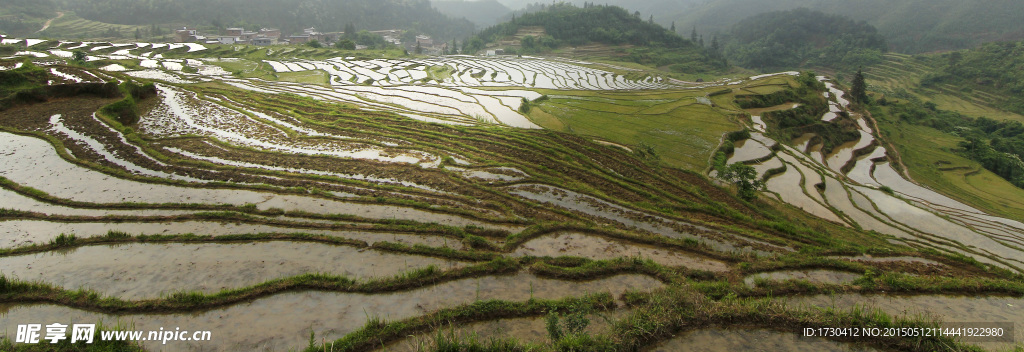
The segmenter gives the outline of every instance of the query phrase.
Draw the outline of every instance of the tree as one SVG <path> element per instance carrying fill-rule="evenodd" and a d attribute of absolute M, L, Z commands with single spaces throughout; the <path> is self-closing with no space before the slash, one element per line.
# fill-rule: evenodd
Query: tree
<path fill-rule="evenodd" d="M 691 41 L 695 43 L 697 42 L 698 36 L 696 31 L 696 27 L 694 26 L 691 33 Z"/>
<path fill-rule="evenodd" d="M 719 44 L 717 39 L 717 35 L 714 35 L 711 44 L 711 49 L 716 52 L 719 50 Z"/>
<path fill-rule="evenodd" d="M 867 102 L 868 98 L 866 91 L 866 85 L 864 76 L 861 69 L 858 70 L 853 79 L 851 86 L 851 95 L 854 101 L 859 103 L 863 103 Z"/>
<path fill-rule="evenodd" d="M 140 29 L 138 28 L 135 29 L 134 37 L 136 40 L 140 39 L 141 35 Z"/>
<path fill-rule="evenodd" d="M 532 50 L 535 48 L 536 42 L 536 38 L 528 35 L 528 36 L 523 37 L 521 40 L 521 47 L 526 51 Z"/>
<path fill-rule="evenodd" d="M 757 192 L 764 189 L 765 183 L 758 179 L 758 174 L 755 168 L 746 164 L 736 163 L 726 165 L 726 157 L 725 153 L 720 152 L 716 154 L 714 162 L 717 173 L 717 178 L 736 186 L 738 194 L 741 198 L 749 201 L 757 198 Z"/>
<path fill-rule="evenodd" d="M 87 58 L 87 56 L 85 52 L 80 50 L 77 50 L 73 52 L 72 60 L 76 62 L 81 63 L 85 62 Z"/>
<path fill-rule="evenodd" d="M 416 42 L 415 53 L 418 54 L 422 54 L 423 52 L 423 50 L 419 41 Z"/>
<path fill-rule="evenodd" d="M 306 45 L 311 47 L 314 48 L 321 48 L 322 46 L 322 45 L 319 41 L 314 39 L 306 43 Z"/>
<path fill-rule="evenodd" d="M 350 23 L 349 23 L 344 26 L 344 33 L 343 38 L 348 39 L 350 40 L 355 38 L 356 32 L 356 30 L 354 24 Z"/>
<path fill-rule="evenodd" d="M 344 39 L 334 44 L 336 45 L 334 46 L 339 49 L 348 50 L 355 50 L 356 48 L 356 43 L 349 39 Z"/>
<path fill-rule="evenodd" d="M 671 24 L 670 31 L 674 33 L 676 33 L 676 29 L 675 22 L 674 20 Z"/>

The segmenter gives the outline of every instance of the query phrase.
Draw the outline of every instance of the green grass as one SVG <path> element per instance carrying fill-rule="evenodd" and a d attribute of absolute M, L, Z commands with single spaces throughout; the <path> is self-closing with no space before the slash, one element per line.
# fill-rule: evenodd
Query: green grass
<path fill-rule="evenodd" d="M 700 104 L 695 99 L 711 92 L 702 90 L 634 92 L 543 92 L 547 94 L 571 97 L 553 97 L 534 106 L 529 115 L 534 122 L 545 128 L 588 136 L 632 147 L 642 143 L 653 147 L 660 159 L 668 165 L 688 170 L 699 171 L 707 167 L 709 158 L 725 133 L 742 128 L 731 108 L 723 109 Z M 726 95 L 722 98 L 731 106 L 731 95 Z"/>
<path fill-rule="evenodd" d="M 286 72 L 276 73 L 278 80 L 290 82 L 311 84 L 320 85 L 329 85 L 330 76 L 324 70 L 309 70 L 311 71 L 291 72 Z"/>

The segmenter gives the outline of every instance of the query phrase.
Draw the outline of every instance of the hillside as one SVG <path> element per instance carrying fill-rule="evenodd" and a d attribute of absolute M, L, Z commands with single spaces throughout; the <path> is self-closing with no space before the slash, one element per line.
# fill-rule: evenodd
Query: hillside
<path fill-rule="evenodd" d="M 950 0 L 860 0 L 852 1 L 832 0 L 712 0 L 693 8 L 684 5 L 682 0 L 675 10 L 667 8 L 659 14 L 655 14 L 655 20 L 663 24 L 675 21 L 679 28 L 687 29 L 696 26 L 698 31 L 708 36 L 714 33 L 727 33 L 733 25 L 748 17 L 764 12 L 790 10 L 803 7 L 827 13 L 843 15 L 857 21 L 864 21 L 878 28 L 880 34 L 886 37 L 892 50 L 904 53 L 915 53 L 968 48 L 984 42 L 1024 38 L 1024 22 L 1020 21 L 1020 14 L 1024 12 L 1024 2 L 1013 0 L 982 0 L 972 1 Z"/>
<path fill-rule="evenodd" d="M 727 69 L 728 65 L 718 53 L 701 47 L 695 43 L 678 35 L 651 21 L 643 19 L 617 6 L 589 5 L 581 8 L 564 2 L 546 7 L 541 11 L 524 14 L 509 21 L 486 29 L 468 40 L 465 47 L 470 52 L 477 52 L 489 47 L 510 48 L 512 52 L 531 53 L 542 53 L 564 48 L 577 48 L 597 44 L 614 48 L 598 50 L 602 55 L 615 56 L 622 60 L 658 67 L 666 67 L 670 70 L 684 73 L 707 72 Z M 523 31 L 530 31 L 530 35 L 523 35 Z"/>
<path fill-rule="evenodd" d="M 197 26 L 229 27 L 233 26 L 249 28 L 273 27 L 282 29 L 285 33 L 300 32 L 305 28 L 314 27 L 323 32 L 342 31 L 345 25 L 351 23 L 359 29 L 378 30 L 397 28 L 411 30 L 448 38 L 465 36 L 473 31 L 474 25 L 465 19 L 452 19 L 433 8 L 427 0 L 308 0 L 297 2 L 281 0 L 260 0 L 256 1 L 232 0 L 205 1 L 201 0 L 158 0 L 143 2 L 131 0 L 66 0 L 61 4 L 62 8 L 76 12 L 81 18 L 105 23 L 131 25 L 170 24 Z"/>
<path fill-rule="evenodd" d="M 943 85 L 952 85 L 957 86 L 966 91 L 976 89 L 996 94 L 1005 98 L 995 104 L 999 107 L 1020 114 L 1024 114 L 1024 42 L 1012 42 L 988 43 L 973 50 L 949 53 L 938 57 L 941 69 L 934 73 L 923 78 L 921 84 L 926 88 Z"/>
<path fill-rule="evenodd" d="M 971 342 L 943 336 L 865 337 L 852 342 L 797 336 L 812 328 L 864 327 L 921 329 L 971 320 L 1024 325 L 1024 223 L 1024 195 L 1003 190 L 984 203 L 942 187 L 922 188 L 901 175 L 925 159 L 979 176 L 969 182 L 990 181 L 983 170 L 965 170 L 958 159 L 927 159 L 902 153 L 908 142 L 926 152 L 958 147 L 952 138 L 902 137 L 912 126 L 899 115 L 902 101 L 851 102 L 841 82 L 813 72 L 784 72 L 686 83 L 639 70 L 640 65 L 533 56 L 410 55 L 403 52 L 284 46 L 8 39 L 0 49 L 0 269 L 0 351 L 79 352 L 81 344 L 15 343 L 17 327 L 28 322 L 129 322 L 142 332 L 172 326 L 206 329 L 214 338 L 188 340 L 98 341 L 89 348 L 99 351 L 235 350 L 325 351 L 703 351 L 727 345 L 732 350 L 841 350 L 847 347 L 902 351 L 1010 350 L 1011 342 Z M 623 50 L 679 44 L 675 49 L 703 50 L 670 34 L 634 17 L 621 26 L 593 13 L 611 29 L 632 29 L 647 42 L 619 42 Z M 530 25 L 515 31 L 597 46 L 586 34 L 554 38 L 561 28 Z M 994 124 L 995 131 L 1009 132 L 1014 126 Z"/>
<path fill-rule="evenodd" d="M 1021 194 L 1020 190 L 1006 190 L 1012 187 L 1024 188 L 1024 164 L 1020 161 L 1024 153 L 1024 115 L 1024 101 L 1020 97 L 1024 87 L 1024 76 L 1020 75 L 1022 64 L 1021 57 L 1024 46 L 1021 42 L 986 43 L 976 49 L 940 54 L 909 56 L 887 55 L 884 62 L 868 68 L 867 75 L 871 90 L 877 92 L 883 106 L 877 108 L 878 116 L 889 116 L 890 126 L 883 126 L 900 136 L 893 136 L 912 158 L 907 162 L 921 165 L 910 170 L 921 175 L 921 179 L 955 189 L 962 194 L 975 194 L 989 202 L 1001 202 L 1006 194 Z M 983 168 L 1006 181 L 1005 188 L 991 181 L 981 182 L 978 170 Z M 936 140 L 950 141 L 943 148 L 936 148 L 932 143 Z M 988 188 L 987 192 L 977 192 L 981 188 Z"/>
<path fill-rule="evenodd" d="M 56 6 L 52 0 L 4 0 L 0 2 L 0 34 L 5 34 L 13 36 L 24 36 L 32 33 L 42 28 L 48 19 L 58 16 Z"/>
<path fill-rule="evenodd" d="M 630 12 L 639 11 L 644 16 L 654 14 L 656 18 L 667 10 L 674 12 L 680 9 L 693 7 L 703 2 L 702 0 L 646 0 L 642 1 L 624 0 L 591 1 L 587 0 L 570 0 L 561 2 L 570 3 L 577 6 L 583 6 L 586 4 L 594 4 L 623 7 Z M 548 1 L 528 0 L 496 0 L 509 8 L 517 11 L 531 5 L 544 4 L 549 5 L 553 2 Z"/>
<path fill-rule="evenodd" d="M 877 33 L 875 28 L 863 22 L 858 23 L 839 15 L 831 15 L 802 8 L 794 10 L 764 13 L 742 20 L 732 28 L 725 49 L 725 55 L 735 64 L 743 67 L 767 71 L 819 66 L 830 67 L 853 68 L 873 64 L 881 60 L 882 54 L 888 49 L 885 39 Z"/>
<path fill-rule="evenodd" d="M 431 0 L 432 6 L 440 12 L 452 18 L 460 19 L 464 18 L 472 22 L 478 26 L 490 26 L 499 23 L 499 18 L 512 12 L 512 10 L 499 2 L 495 0 Z"/>

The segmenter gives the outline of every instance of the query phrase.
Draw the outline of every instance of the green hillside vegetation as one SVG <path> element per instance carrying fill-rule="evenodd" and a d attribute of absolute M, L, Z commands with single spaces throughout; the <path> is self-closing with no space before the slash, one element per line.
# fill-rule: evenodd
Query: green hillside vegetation
<path fill-rule="evenodd" d="M 322 32 L 342 31 L 345 25 L 351 23 L 360 29 L 377 30 L 399 28 L 448 38 L 467 35 L 475 29 L 472 23 L 465 19 L 454 20 L 440 13 L 426 0 L 351 0 L 337 1 L 317 0 L 298 2 L 278 0 L 259 0 L 255 1 L 229 0 L 213 2 L 198 0 L 157 0 L 142 2 L 131 0 L 75 0 L 62 3 L 64 9 L 72 10 L 85 19 L 106 23 L 131 25 L 174 24 L 194 27 L 207 25 L 219 28 L 235 26 L 256 29 L 263 27 L 279 28 L 286 33 L 300 32 L 305 28 L 313 27 Z"/>
<path fill-rule="evenodd" d="M 766 13 L 747 18 L 739 23 L 732 29 L 729 41 L 725 49 L 725 55 L 734 63 L 743 67 L 770 71 L 812 66 L 847 68 L 854 68 L 879 62 L 887 48 L 886 40 L 876 32 L 875 28 L 863 22 L 856 22 L 840 15 L 830 15 L 816 11 L 801 8 L 795 10 Z"/>
<path fill-rule="evenodd" d="M 620 46 L 618 51 L 626 60 L 651 66 L 666 67 L 671 71 L 689 73 L 727 70 L 727 62 L 716 52 L 707 50 L 651 21 L 640 18 L 636 13 L 631 14 L 621 7 L 588 4 L 581 8 L 571 4 L 560 3 L 545 7 L 544 11 L 525 14 L 510 21 L 486 29 L 466 42 L 465 51 L 476 52 L 512 39 L 525 28 L 540 27 L 544 29 L 544 35 L 538 37 L 526 36 L 518 40 L 518 51 L 522 53 L 542 53 L 565 47 L 576 47 L 595 44 Z"/>
<path fill-rule="evenodd" d="M 1024 42 L 1001 42 L 985 44 L 973 50 L 944 54 L 936 59 L 944 63 L 939 70 L 922 78 L 921 85 L 926 88 L 930 88 L 946 84 L 959 87 L 963 90 L 971 90 L 976 89 L 988 92 L 1004 98 L 995 103 L 1000 108 L 1024 115 Z"/>
<path fill-rule="evenodd" d="M 1018 121 L 998 121 L 983 117 L 971 118 L 952 111 L 939 110 L 933 103 L 924 103 L 911 97 L 892 104 L 886 100 L 880 101 L 883 106 L 876 109 L 879 114 L 891 116 L 900 122 L 929 127 L 956 137 L 959 141 L 954 148 L 948 149 L 964 158 L 975 161 L 985 168 L 1020 188 L 1024 188 L 1024 165 L 1021 161 L 1021 156 L 1024 156 L 1024 124 Z"/>
<path fill-rule="evenodd" d="M 764 12 L 790 10 L 803 7 L 831 14 L 843 15 L 857 21 L 864 21 L 876 27 L 887 40 L 891 50 L 904 53 L 917 53 L 970 48 L 985 42 L 1021 39 L 1024 35 L 1024 23 L 1019 19 L 1024 11 L 1024 2 L 1013 0 L 980 0 L 972 1 L 950 0 L 863 0 L 855 1 L 833 0 L 713 0 L 696 7 L 682 5 L 677 8 L 654 14 L 656 21 L 665 24 L 675 22 L 679 28 L 689 29 L 696 25 L 698 31 L 707 35 L 728 33 L 732 26 L 746 18 Z"/>
<path fill-rule="evenodd" d="M 431 3 L 438 11 L 453 18 L 464 18 L 480 26 L 488 26 L 498 23 L 500 18 L 512 12 L 513 11 L 499 2 L 494 0 L 480 0 L 476 1 L 458 0 L 433 0 Z"/>
<path fill-rule="evenodd" d="M 1020 160 L 1024 153 L 1024 116 L 1019 115 L 1024 111 L 1024 74 L 1020 74 L 1024 67 L 1024 43 L 1018 42 L 987 43 L 976 49 L 942 54 L 914 56 L 887 55 L 885 62 L 870 68 L 868 75 L 873 90 L 884 95 L 882 105 L 890 105 L 885 112 L 904 122 L 935 129 L 958 138 L 958 146 L 951 150 L 983 167 L 1018 187 L 1024 187 L 1024 164 Z"/>
<path fill-rule="evenodd" d="M 0 71 L 0 101 L 6 100 L 16 93 L 45 85 L 48 75 L 45 69 L 26 61 L 21 67 L 14 69 Z"/>
<path fill-rule="evenodd" d="M 169 28 L 156 29 L 156 27 L 145 25 L 124 25 L 99 22 L 84 19 L 71 12 L 67 12 L 61 17 L 53 21 L 47 30 L 40 32 L 41 36 L 57 38 L 80 39 L 101 39 L 110 40 L 133 39 L 157 40 L 170 38 L 171 32 Z"/>
<path fill-rule="evenodd" d="M 13 36 L 24 36 L 41 29 L 46 20 L 57 16 L 56 5 L 50 0 L 5 0 L 0 3 L 0 34 L 5 34 Z"/>
<path fill-rule="evenodd" d="M 1024 122 L 1024 116 L 996 107 L 1007 98 L 982 90 L 938 82 L 934 82 L 926 87 L 921 86 L 921 80 L 940 71 L 944 61 L 940 55 L 918 55 L 912 56 L 890 52 L 884 55 L 883 62 L 866 68 L 865 73 L 872 90 L 893 97 L 912 96 L 923 101 L 935 104 L 938 109 L 954 111 L 972 117 L 985 117 L 1001 120 L 1015 120 Z"/>

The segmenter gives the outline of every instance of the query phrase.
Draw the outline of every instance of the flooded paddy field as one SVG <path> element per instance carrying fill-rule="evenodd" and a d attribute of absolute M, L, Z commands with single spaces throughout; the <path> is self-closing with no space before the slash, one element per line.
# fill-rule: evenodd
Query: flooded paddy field
<path fill-rule="evenodd" d="M 140 343 L 145 350 L 296 350 L 308 346 L 313 331 L 313 350 L 413 350 L 446 325 L 462 336 L 511 338 L 547 351 L 570 338 L 550 339 L 547 317 L 560 316 L 564 325 L 582 313 L 591 323 L 578 337 L 623 350 L 861 350 L 859 345 L 793 337 L 796 322 L 829 326 L 876 319 L 841 315 L 823 319 L 817 309 L 780 310 L 757 299 L 819 300 L 807 295 L 841 289 L 854 301 L 878 292 L 905 292 L 970 305 L 948 293 L 973 291 L 980 300 L 997 300 L 993 294 L 1024 294 L 1021 281 L 1024 223 L 991 215 L 905 179 L 895 154 L 835 81 L 813 93 L 821 102 L 774 101 L 770 95 L 801 85 L 798 72 L 690 83 L 623 66 L 555 58 L 447 56 L 356 57 L 311 49 L 168 43 L 20 42 L 29 61 L 0 60 L 5 73 L 40 69 L 47 90 L 84 89 L 106 81 L 123 84 L 109 96 L 84 94 L 4 107 L 0 120 L 0 347 L 24 322 L 100 323 L 142 330 L 176 327 L 213 332 L 210 342 Z M 732 146 L 727 163 L 749 164 L 768 187 L 760 199 L 743 199 L 709 176 L 717 148 Z M 821 107 L 814 119 L 852 129 L 840 141 L 811 130 L 780 137 L 774 114 Z M 744 113 L 737 101 L 763 98 L 773 104 Z M 61 62 L 75 50 L 86 52 L 90 66 Z M 134 115 L 111 111 L 133 91 Z M 910 344 L 867 341 L 899 350 L 915 350 Z M 977 318 L 1014 319 L 991 308 Z M 751 138 L 733 141 L 730 133 L 749 127 Z M 927 346 L 957 343 L 930 339 Z"/>
<path fill-rule="evenodd" d="M 576 233 L 566 233 L 535 238 L 521 245 L 512 255 L 548 256 L 552 257 L 573 256 L 603 260 L 617 258 L 629 258 L 636 257 L 648 259 L 665 266 L 681 266 L 689 268 L 719 272 L 728 270 L 727 264 L 717 260 L 705 258 L 695 255 L 647 245 L 633 244 L 620 241 L 612 241 L 599 237 Z"/>
<path fill-rule="evenodd" d="M 484 300 L 504 300 L 551 299 L 588 293 L 607 292 L 618 294 L 629 288 L 647 290 L 656 289 L 663 284 L 651 278 L 634 275 L 623 275 L 587 282 L 569 282 L 538 278 L 528 274 L 510 276 L 488 277 L 443 283 L 410 291 L 369 295 L 325 292 L 308 292 L 284 293 L 246 303 L 200 312 L 177 314 L 134 315 L 130 314 L 114 315 L 94 313 L 52 305 L 0 305 L 0 327 L 9 328 L 22 321 L 54 321 L 97 322 L 133 324 L 136 329 L 156 329 L 169 326 L 189 327 L 195 330 L 218 331 L 221 336 L 201 345 L 180 344 L 174 347 L 221 351 L 235 351 L 241 349 L 283 349 L 302 345 L 308 341 L 311 326 L 316 335 L 333 340 L 362 327 L 368 319 L 377 317 L 393 321 L 413 317 L 437 310 Z M 148 342 L 143 346 L 159 348 L 159 343 Z M 274 315 L 274 320 L 262 318 Z"/>
<path fill-rule="evenodd" d="M 962 253 L 979 261 L 1015 271 L 1024 271 L 1024 253 L 1019 245 L 1024 237 L 1024 225 L 1013 220 L 995 217 L 907 180 L 894 169 L 888 155 L 892 152 L 879 145 L 874 132 L 865 121 L 866 117 L 849 110 L 849 103 L 840 87 L 830 82 L 826 82 L 830 113 L 847 112 L 856 122 L 858 138 L 838 145 L 830 152 L 823 155 L 816 149 L 809 146 L 816 135 L 806 133 L 793 140 L 794 148 L 786 147 L 777 156 L 789 167 L 780 175 L 774 176 L 767 181 L 767 189 L 777 195 L 785 202 L 823 219 L 848 226 L 856 226 L 894 236 L 902 243 L 954 253 Z M 771 159 L 755 166 L 759 171 L 778 167 L 778 161 Z M 736 143 L 764 143 L 761 137 Z M 822 119 L 831 123 L 840 123 L 832 115 Z M 763 131 L 764 126 L 756 125 L 751 129 Z"/>
<path fill-rule="evenodd" d="M 132 244 L 110 246 L 96 245 L 55 252 L 0 257 L 0 266 L 7 268 L 4 273 L 7 278 L 43 282 L 71 290 L 88 289 L 106 296 L 135 300 L 162 297 L 173 293 L 196 291 L 208 293 L 249 286 L 279 278 L 284 278 L 309 273 L 344 276 L 355 279 L 393 276 L 400 273 L 430 266 L 445 270 L 461 267 L 464 263 L 422 257 L 384 253 L 363 248 L 296 242 L 273 241 L 238 244 Z"/>
<path fill-rule="evenodd" d="M 462 248 L 461 242 L 457 239 L 431 235 L 378 232 L 367 232 L 323 229 L 315 227 L 305 227 L 261 224 L 249 224 L 237 222 L 202 221 L 164 221 L 158 220 L 143 222 L 136 221 L 112 222 L 57 222 L 42 220 L 0 220 L 0 248 L 13 248 L 35 244 L 47 243 L 61 235 L 73 235 L 77 238 L 103 237 L 112 232 L 124 233 L 131 235 L 179 235 L 192 234 L 196 235 L 225 236 L 251 234 L 281 234 L 294 233 L 320 235 L 364 241 L 371 245 L 378 242 L 390 242 L 411 245 L 423 245 L 433 247 L 443 247 Z M 321 225 L 324 223 L 313 223 L 312 226 Z"/>

